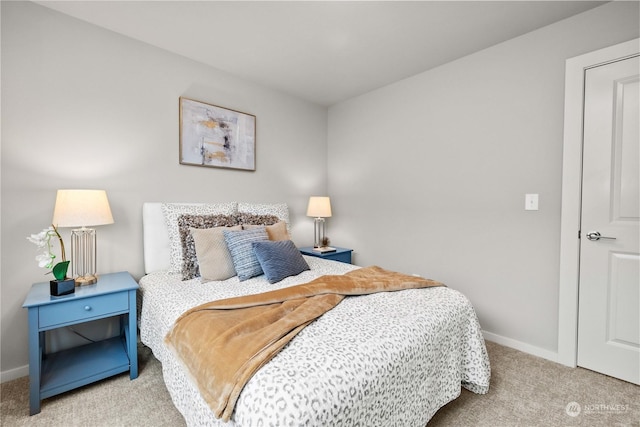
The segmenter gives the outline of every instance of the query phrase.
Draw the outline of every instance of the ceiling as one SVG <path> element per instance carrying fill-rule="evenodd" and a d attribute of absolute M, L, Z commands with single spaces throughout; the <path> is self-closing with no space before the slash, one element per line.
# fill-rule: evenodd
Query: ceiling
<path fill-rule="evenodd" d="M 584 1 L 277 1 L 38 1 L 41 5 L 189 58 L 252 81 L 325 106 L 365 93 L 598 6 L 606 2 Z"/>

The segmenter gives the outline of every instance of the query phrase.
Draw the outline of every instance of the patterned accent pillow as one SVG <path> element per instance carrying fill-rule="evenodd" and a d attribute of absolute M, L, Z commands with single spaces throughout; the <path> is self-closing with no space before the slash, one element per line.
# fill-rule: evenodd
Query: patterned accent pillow
<path fill-rule="evenodd" d="M 287 229 L 290 233 L 290 223 L 288 207 L 289 206 L 285 203 L 267 204 L 247 203 L 239 202 L 237 208 L 237 213 L 247 213 L 257 215 L 274 215 L 287 224 Z"/>
<path fill-rule="evenodd" d="M 182 246 L 177 222 L 180 215 L 188 214 L 197 215 L 210 215 L 214 214 L 229 215 L 234 215 L 237 211 L 237 202 L 231 202 L 227 203 L 209 204 L 165 203 L 160 204 L 164 216 L 169 239 L 170 261 L 169 272 L 174 273 L 181 273 L 182 267 Z"/>
<path fill-rule="evenodd" d="M 238 224 L 245 226 L 252 225 L 267 226 L 275 224 L 281 219 L 274 215 L 261 215 L 246 213 L 238 213 L 235 215 Z"/>
<path fill-rule="evenodd" d="M 287 230 L 285 221 L 279 221 L 276 223 L 265 227 L 270 240 L 275 241 L 286 240 L 290 240 L 290 236 Z M 260 225 L 243 225 L 242 228 L 246 230 L 261 227 Z"/>
<path fill-rule="evenodd" d="M 188 280 L 199 276 L 197 253 L 194 240 L 191 231 L 192 228 L 203 229 L 218 227 L 232 227 L 237 225 L 235 216 L 223 215 L 180 215 L 178 218 L 178 228 L 181 242 L 182 254 L 182 266 L 181 270 L 182 276 L 182 280 Z"/>
<path fill-rule="evenodd" d="M 304 271 L 310 270 L 309 266 L 302 256 L 299 250 L 291 240 L 284 240 L 280 241 L 261 241 L 252 243 L 253 250 L 269 283 L 276 283 L 290 276 L 298 275 Z"/>
<path fill-rule="evenodd" d="M 202 283 L 213 281 L 219 281 L 228 279 L 236 275 L 234 265 L 224 237 L 224 230 L 233 231 L 239 231 L 243 228 L 240 225 L 231 227 L 219 227 L 202 229 L 192 228 L 190 229 L 195 245 L 197 260 L 197 266 Z"/>
<path fill-rule="evenodd" d="M 223 231 L 225 240 L 233 261 L 233 264 L 240 282 L 262 274 L 264 274 L 259 262 L 254 253 L 252 245 L 253 242 L 268 241 L 268 236 L 264 227 L 254 229 L 239 231 Z"/>

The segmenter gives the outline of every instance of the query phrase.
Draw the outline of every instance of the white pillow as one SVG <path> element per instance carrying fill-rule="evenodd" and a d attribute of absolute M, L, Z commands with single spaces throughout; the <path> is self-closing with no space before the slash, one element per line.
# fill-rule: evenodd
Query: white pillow
<path fill-rule="evenodd" d="M 170 260 L 169 272 L 176 273 L 181 273 L 182 263 L 182 245 L 178 225 L 178 217 L 185 214 L 200 215 L 209 215 L 213 214 L 232 215 L 237 212 L 237 202 L 229 202 L 227 203 L 206 204 L 170 203 L 163 203 L 161 206 L 167 228 L 169 240 Z"/>

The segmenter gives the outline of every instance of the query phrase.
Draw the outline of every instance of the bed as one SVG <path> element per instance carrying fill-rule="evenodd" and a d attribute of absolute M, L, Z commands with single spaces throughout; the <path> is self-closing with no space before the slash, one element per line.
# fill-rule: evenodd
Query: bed
<path fill-rule="evenodd" d="M 324 275 L 343 275 L 361 267 L 313 257 L 303 256 L 310 269 L 271 284 L 263 275 L 240 281 L 237 275 L 225 280 L 204 282 L 200 277 L 188 278 L 174 268 L 181 256 L 176 238 L 176 219 L 191 216 L 250 214 L 277 217 L 289 228 L 288 210 L 285 204 L 179 204 L 145 203 L 143 207 L 145 276 L 141 280 L 140 338 L 162 364 L 164 381 L 175 405 L 190 426 L 212 425 L 237 426 L 325 426 L 330 425 L 359 426 L 425 426 L 438 409 L 459 396 L 462 387 L 476 393 L 487 393 L 490 380 L 490 366 L 480 326 L 473 308 L 467 298 L 456 290 L 442 286 L 348 297 L 302 330 L 279 352 L 250 378 L 240 393 L 230 420 L 225 422 L 216 417 L 196 386 L 197 381 L 167 344 L 165 338 L 178 318 L 189 309 L 211 301 L 266 292 L 309 282 Z"/>

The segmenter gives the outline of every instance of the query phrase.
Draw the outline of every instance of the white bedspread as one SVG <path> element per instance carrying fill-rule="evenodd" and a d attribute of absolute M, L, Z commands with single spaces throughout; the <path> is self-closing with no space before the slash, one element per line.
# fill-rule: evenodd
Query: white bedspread
<path fill-rule="evenodd" d="M 162 363 L 165 382 L 175 404 L 190 426 L 210 425 L 241 426 L 326 426 L 331 425 L 392 426 L 424 426 L 437 410 L 460 394 L 461 385 L 477 394 L 488 392 L 490 376 L 489 360 L 475 312 L 467 299 L 460 292 L 444 287 L 410 290 L 346 298 L 336 307 L 308 326 L 250 380 L 242 391 L 231 422 L 224 423 L 215 418 L 176 358 L 164 345 L 164 337 L 177 317 L 188 309 L 208 301 L 242 295 L 262 292 L 309 281 L 324 274 L 341 274 L 358 267 L 305 256 L 311 270 L 272 285 L 262 276 L 240 283 L 236 277 L 223 282 L 200 283 L 199 279 L 181 282 L 178 274 L 154 273 L 141 278 L 142 306 L 140 332 L 141 339 Z"/>

